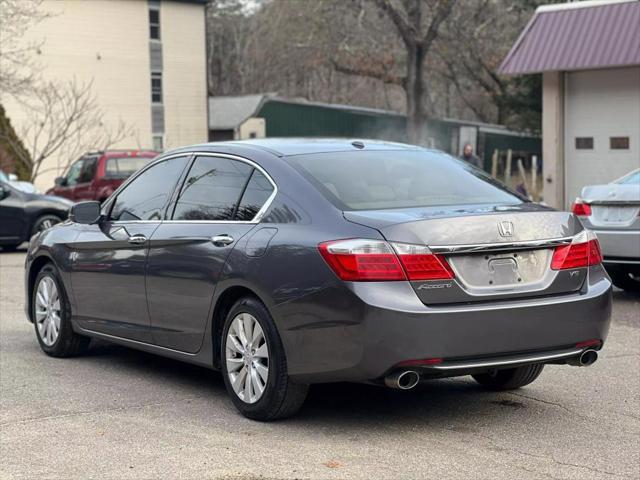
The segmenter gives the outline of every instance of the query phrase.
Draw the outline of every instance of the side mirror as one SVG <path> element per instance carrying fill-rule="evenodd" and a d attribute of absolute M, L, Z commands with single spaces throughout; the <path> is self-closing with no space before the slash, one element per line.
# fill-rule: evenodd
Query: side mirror
<path fill-rule="evenodd" d="M 69 220 L 76 223 L 83 224 L 93 224 L 99 221 L 101 216 L 101 206 L 99 201 L 87 201 L 78 203 L 72 206 L 69 213 Z"/>
<path fill-rule="evenodd" d="M 64 177 L 59 177 L 55 178 L 54 182 L 56 186 L 66 186 L 67 184 L 67 179 Z"/>
<path fill-rule="evenodd" d="M 4 185 L 0 184 L 0 200 L 2 200 L 6 198 L 10 195 L 11 191 L 9 188 Z"/>

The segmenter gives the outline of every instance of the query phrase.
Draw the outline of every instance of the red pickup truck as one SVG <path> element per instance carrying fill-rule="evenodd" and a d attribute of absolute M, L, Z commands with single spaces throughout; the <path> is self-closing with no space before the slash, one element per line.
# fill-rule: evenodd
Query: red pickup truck
<path fill-rule="evenodd" d="M 110 196 L 129 176 L 152 160 L 159 153 L 152 151 L 120 150 L 107 151 L 87 153 L 69 167 L 65 175 L 55 179 L 55 186 L 47 191 L 47 194 L 65 197 L 73 201 L 97 200 L 101 202 Z"/>

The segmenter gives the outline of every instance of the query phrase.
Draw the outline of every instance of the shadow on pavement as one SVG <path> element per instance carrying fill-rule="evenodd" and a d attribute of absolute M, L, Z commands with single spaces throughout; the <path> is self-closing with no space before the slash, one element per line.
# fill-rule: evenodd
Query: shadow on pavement
<path fill-rule="evenodd" d="M 427 422 L 432 425 L 472 433 L 472 429 L 459 425 L 470 423 L 478 416 L 492 418 L 498 413 L 515 412 L 528 406 L 517 398 L 483 390 L 467 377 L 453 379 L 431 380 L 410 391 L 399 391 L 372 385 L 344 383 L 312 385 L 302 410 L 298 415 L 285 421 L 288 425 L 299 423 L 307 424 L 338 425 L 349 428 L 368 425 L 382 421 L 389 422 L 390 429 L 396 423 L 400 424 L 408 420 L 420 423 Z M 124 375 L 135 377 L 144 376 L 146 380 L 160 383 L 204 397 L 226 397 L 226 390 L 220 373 L 205 368 L 95 340 L 89 352 L 79 359 L 86 362 L 99 363 Z M 233 409 L 231 402 L 220 403 L 216 400 L 212 408 Z"/>

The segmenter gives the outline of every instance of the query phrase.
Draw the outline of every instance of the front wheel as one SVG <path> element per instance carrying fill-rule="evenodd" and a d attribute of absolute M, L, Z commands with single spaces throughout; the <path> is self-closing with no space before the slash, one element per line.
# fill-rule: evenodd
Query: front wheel
<path fill-rule="evenodd" d="M 222 333 L 221 368 L 226 388 L 236 408 L 246 417 L 257 420 L 265 421 L 288 417 L 296 413 L 302 405 L 307 395 L 308 386 L 292 382 L 288 376 L 285 352 L 274 322 L 264 305 L 254 297 L 246 297 L 239 300 L 228 313 Z"/>
<path fill-rule="evenodd" d="M 79 354 L 85 350 L 90 342 L 89 338 L 76 334 L 73 330 L 70 319 L 71 309 L 63 285 L 53 265 L 48 264 L 37 274 L 32 295 L 32 310 L 36 335 L 41 348 L 47 355 L 55 357 L 67 357 Z"/>
<path fill-rule="evenodd" d="M 44 231 L 61 222 L 62 220 L 61 218 L 55 215 L 47 214 L 48 215 L 43 215 L 36 219 L 33 225 L 31 232 L 31 236 Z"/>
<path fill-rule="evenodd" d="M 493 390 L 507 390 L 516 389 L 527 385 L 536 380 L 544 368 L 544 364 L 533 364 L 509 369 L 497 370 L 491 372 L 473 375 L 472 376 L 478 383 L 487 388 Z"/>

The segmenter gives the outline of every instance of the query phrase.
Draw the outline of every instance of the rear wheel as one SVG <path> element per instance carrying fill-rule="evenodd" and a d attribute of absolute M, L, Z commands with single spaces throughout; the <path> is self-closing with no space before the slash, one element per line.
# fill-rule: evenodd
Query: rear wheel
<path fill-rule="evenodd" d="M 0 249 L 3 251 L 8 252 L 12 252 L 16 250 L 20 246 L 20 242 L 19 244 L 10 244 L 0 245 Z"/>
<path fill-rule="evenodd" d="M 221 369 L 227 390 L 236 408 L 248 418 L 265 421 L 288 417 L 296 413 L 302 405 L 307 395 L 308 386 L 292 382 L 288 375 L 284 349 L 273 320 L 264 305 L 254 297 L 246 297 L 239 300 L 230 310 L 223 329 L 221 351 Z"/>
<path fill-rule="evenodd" d="M 487 388 L 493 390 L 507 390 L 520 388 L 531 383 L 538 378 L 544 368 L 544 364 L 534 364 L 514 368 L 501 370 L 481 374 L 471 375 L 478 383 Z"/>
<path fill-rule="evenodd" d="M 84 351 L 90 343 L 90 339 L 75 333 L 72 327 L 70 317 L 71 309 L 62 283 L 53 265 L 46 265 L 39 273 L 35 280 L 32 298 L 33 319 L 37 338 L 42 349 L 47 355 L 55 357 L 67 357 L 76 355 Z"/>
<path fill-rule="evenodd" d="M 632 274 L 627 271 L 623 269 L 611 269 L 607 271 L 612 280 L 613 284 L 617 287 L 630 292 L 640 292 L 640 277 L 633 276 Z"/>

